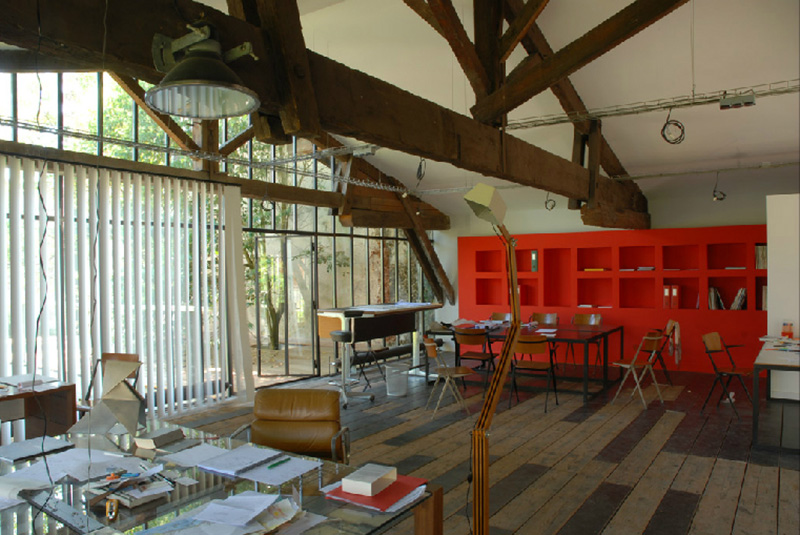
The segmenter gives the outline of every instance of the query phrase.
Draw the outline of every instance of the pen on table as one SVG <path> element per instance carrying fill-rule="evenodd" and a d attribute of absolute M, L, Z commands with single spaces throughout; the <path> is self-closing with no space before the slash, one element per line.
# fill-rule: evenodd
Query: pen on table
<path fill-rule="evenodd" d="M 291 460 L 291 458 L 290 457 L 286 457 L 273 463 L 267 466 L 268 470 L 274 468 Z"/>

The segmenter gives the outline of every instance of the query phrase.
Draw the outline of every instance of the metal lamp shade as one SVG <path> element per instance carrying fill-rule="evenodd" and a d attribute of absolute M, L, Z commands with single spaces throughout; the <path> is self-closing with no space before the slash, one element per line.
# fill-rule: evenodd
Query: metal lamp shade
<path fill-rule="evenodd" d="M 491 223 L 496 226 L 500 226 L 503 222 L 506 211 L 506 205 L 495 188 L 482 183 L 479 183 L 463 197 L 476 216 Z"/>
<path fill-rule="evenodd" d="M 171 115 L 200 119 L 220 119 L 248 114 L 257 110 L 260 105 L 259 99 L 255 92 L 245 87 L 236 73 L 222 61 L 221 55 L 212 48 L 220 46 L 215 41 L 210 47 L 207 41 L 187 51 L 185 57 L 175 65 L 159 84 L 146 92 L 145 99 L 148 105 L 159 112 Z"/>

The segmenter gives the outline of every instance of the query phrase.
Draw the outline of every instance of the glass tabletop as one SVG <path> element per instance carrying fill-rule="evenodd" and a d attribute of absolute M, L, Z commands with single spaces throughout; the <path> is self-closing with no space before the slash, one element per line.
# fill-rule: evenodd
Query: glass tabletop
<path fill-rule="evenodd" d="M 198 482 L 189 486 L 176 484 L 174 489 L 165 496 L 131 509 L 120 506 L 117 518 L 112 521 L 106 520 L 104 500 L 93 506 L 88 506 L 87 483 L 76 481 L 67 476 L 52 484 L 52 496 L 65 502 L 78 511 L 85 512 L 92 518 L 116 531 L 130 533 L 165 525 L 181 515 L 217 499 L 222 499 L 248 491 L 292 497 L 303 511 L 326 517 L 326 521 L 303 532 L 318 535 L 343 533 L 360 534 L 381 533 L 410 516 L 413 508 L 430 498 L 430 492 L 426 492 L 415 502 L 395 513 L 385 513 L 326 498 L 321 489 L 339 481 L 356 468 L 330 461 L 313 459 L 321 462 L 319 466 L 278 486 L 268 485 L 237 477 L 229 477 L 205 471 L 195 467 L 185 468 L 166 462 L 164 468 Z M 0 511 L 0 532 L 10 534 L 79 533 L 64 526 L 51 516 L 26 502 Z M 161 464 L 166 453 L 137 450 L 130 435 L 102 436 L 66 435 L 66 439 L 75 444 L 76 448 L 89 448 L 93 451 L 114 453 L 121 457 L 133 453 L 144 456 L 149 463 Z M 221 438 L 195 430 L 183 428 L 186 439 L 227 449 L 233 449 L 246 443 L 225 437 Z M 40 458 L 12 463 L 0 460 L 0 477 L 40 462 Z M 148 423 L 150 430 L 169 426 L 159 422 Z M 307 459 L 311 458 L 286 454 L 292 457 Z"/>

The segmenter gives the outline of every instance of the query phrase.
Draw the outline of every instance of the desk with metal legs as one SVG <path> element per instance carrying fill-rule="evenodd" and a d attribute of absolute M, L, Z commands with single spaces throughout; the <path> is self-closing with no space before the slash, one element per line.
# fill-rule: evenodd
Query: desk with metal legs
<path fill-rule="evenodd" d="M 758 443 L 759 415 L 759 375 L 762 370 L 767 370 L 767 397 L 769 400 L 769 376 L 770 372 L 775 370 L 800 372 L 800 352 L 775 349 L 774 343 L 770 342 L 766 342 L 753 364 L 753 378 L 752 447 L 756 447 Z"/>

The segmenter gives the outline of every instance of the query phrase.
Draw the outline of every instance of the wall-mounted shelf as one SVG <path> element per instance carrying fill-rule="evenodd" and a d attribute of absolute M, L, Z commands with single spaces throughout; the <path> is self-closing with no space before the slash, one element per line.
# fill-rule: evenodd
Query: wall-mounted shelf
<path fill-rule="evenodd" d="M 516 255 L 522 317 L 525 321 L 532 312 L 557 312 L 565 324 L 576 312 L 602 313 L 604 323 L 625 325 L 625 352 L 633 351 L 641 336 L 650 329 L 663 327 L 669 318 L 681 323 L 684 345 L 682 370 L 710 371 L 701 340 L 702 333 L 719 331 L 728 343 L 744 343 L 753 356 L 758 353 L 758 338 L 766 332 L 765 300 L 768 270 L 756 266 L 760 248 L 766 246 L 766 226 L 746 226 L 634 231 L 608 231 L 577 233 L 517 235 Z M 459 238 L 459 317 L 480 319 L 508 305 L 508 289 L 505 280 L 505 261 L 502 245 L 496 236 Z M 709 307 L 709 288 L 716 288 L 727 310 L 714 310 Z M 741 310 L 728 310 L 742 287 L 747 297 Z"/>

